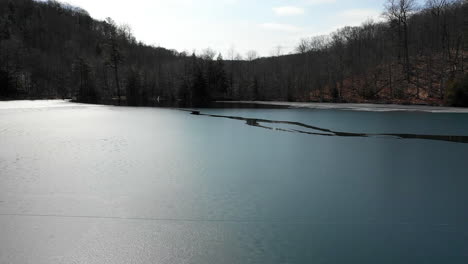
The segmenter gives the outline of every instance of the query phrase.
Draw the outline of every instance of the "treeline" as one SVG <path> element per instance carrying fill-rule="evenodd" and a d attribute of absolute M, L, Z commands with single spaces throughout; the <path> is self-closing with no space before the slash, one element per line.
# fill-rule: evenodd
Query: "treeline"
<path fill-rule="evenodd" d="M 244 93 L 245 99 L 270 99 L 283 100 L 349 102 L 380 102 L 397 103 L 440 104 L 463 106 L 468 106 L 468 58 L 468 1 L 427 0 L 423 7 L 417 5 L 415 0 L 386 0 L 384 13 L 385 21 L 381 22 L 369 21 L 358 27 L 346 27 L 326 36 L 319 36 L 301 40 L 296 49 L 296 54 L 263 59 L 251 62 L 249 66 L 253 71 L 245 70 L 246 76 L 238 79 L 245 82 L 244 87 L 252 87 L 248 93 Z"/>
<path fill-rule="evenodd" d="M 191 102 L 200 102 L 209 101 L 210 95 L 225 94 L 227 84 L 222 57 L 219 56 L 217 61 L 213 61 L 214 55 L 201 58 L 158 47 L 149 46 L 135 40 L 128 25 L 119 26 L 110 18 L 100 22 L 92 19 L 86 11 L 54 1 L 40 2 L 29 0 L 0 0 L 0 98 L 75 98 L 79 101 L 95 103 L 109 103 L 135 105 L 146 105 L 157 100 L 173 101 L 181 99 Z"/>
<path fill-rule="evenodd" d="M 388 0 L 385 6 L 385 22 L 368 21 L 359 27 L 346 27 L 326 36 L 313 37 L 301 40 L 295 54 L 285 55 L 278 49 L 275 56 L 260 59 L 254 51 L 248 52 L 244 59 L 233 51 L 223 59 L 222 55 L 208 49 L 199 54 L 189 54 L 146 45 L 135 40 L 128 25 L 119 26 L 110 18 L 103 21 L 93 20 L 86 11 L 53 1 L 41 2 L 30 0 L 0 0 L 0 98 L 74 98 L 83 102 L 136 105 L 147 105 L 178 102 L 190 104 L 203 104 L 212 100 L 271 100 L 294 101 L 373 102 L 440 104 L 468 106 L 467 54 L 468 48 L 468 1 L 428 0 L 423 9 L 417 6 L 414 0 Z"/>

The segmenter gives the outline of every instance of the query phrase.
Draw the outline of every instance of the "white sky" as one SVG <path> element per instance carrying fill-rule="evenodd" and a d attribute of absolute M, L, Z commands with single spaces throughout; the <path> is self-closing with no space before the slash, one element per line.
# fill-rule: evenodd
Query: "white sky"
<path fill-rule="evenodd" d="M 282 46 L 284 54 L 292 51 L 301 38 L 330 33 L 338 28 L 346 25 L 355 26 L 371 18 L 376 20 L 380 19 L 383 8 L 383 0 L 131 0 L 65 0 L 66 2 L 84 9 L 88 11 L 92 17 L 99 19 L 110 17 L 120 24 L 124 23 L 130 25 L 137 40 L 150 44 L 180 51 L 200 51 L 208 47 L 226 55 L 228 50 L 232 47 L 243 56 L 249 50 L 256 50 L 261 56 L 268 56 L 278 46 Z"/>

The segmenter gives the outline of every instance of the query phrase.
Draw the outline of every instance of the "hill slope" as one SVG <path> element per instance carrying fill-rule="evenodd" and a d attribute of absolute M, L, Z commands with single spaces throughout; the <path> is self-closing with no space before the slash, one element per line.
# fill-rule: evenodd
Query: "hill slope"
<path fill-rule="evenodd" d="M 468 4 L 464 1 L 427 1 L 432 4 L 419 11 L 394 9 L 387 5 L 387 21 L 378 23 L 368 22 L 359 27 L 345 27 L 330 35 L 305 39 L 298 44 L 297 54 L 264 58 L 249 56 L 249 60 L 232 59 L 226 60 L 209 50 L 198 56 L 186 54 L 137 42 L 128 27 L 118 26 L 110 19 L 98 21 L 90 17 L 86 11 L 53 1 L 41 2 L 30 0 L 0 0 L 0 98 L 25 98 L 76 97 L 79 101 L 136 105 L 148 105 L 158 98 L 162 100 L 201 103 L 214 99 L 308 101 L 408 103 L 443 105 L 468 105 L 467 57 L 468 53 Z"/>

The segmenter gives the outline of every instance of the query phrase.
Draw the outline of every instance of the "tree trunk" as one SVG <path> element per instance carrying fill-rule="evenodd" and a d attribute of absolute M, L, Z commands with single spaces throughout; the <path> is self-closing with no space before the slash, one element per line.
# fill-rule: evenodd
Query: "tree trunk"
<path fill-rule="evenodd" d="M 114 71 L 116 84 L 118 100 L 118 104 L 120 107 L 121 103 L 121 93 L 119 77 L 118 72 L 118 66 L 116 62 L 114 66 Z"/>

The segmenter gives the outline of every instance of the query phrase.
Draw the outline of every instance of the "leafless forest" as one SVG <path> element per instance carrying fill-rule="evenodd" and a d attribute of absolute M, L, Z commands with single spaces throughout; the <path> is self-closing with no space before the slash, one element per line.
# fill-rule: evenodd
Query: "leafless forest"
<path fill-rule="evenodd" d="M 393 103 L 468 106 L 468 1 L 429 0 L 422 6 L 418 6 L 414 0 L 387 0 L 381 11 L 386 21 L 380 22 L 369 21 L 358 27 L 345 27 L 327 36 L 306 37 L 298 42 L 295 52 L 285 55 L 279 46 L 274 56 L 260 58 L 254 50 L 241 55 L 234 50 L 222 55 L 208 48 L 196 54 L 190 54 L 144 44 L 135 39 L 129 26 L 118 25 L 110 18 L 103 21 L 93 20 L 85 10 L 52 1 L 40 2 L 29 0 L 0 0 L 0 99 L 37 98 L 74 98 L 82 102 L 131 105 L 153 105 L 156 101 L 201 104 L 213 100 L 260 100 Z"/>

